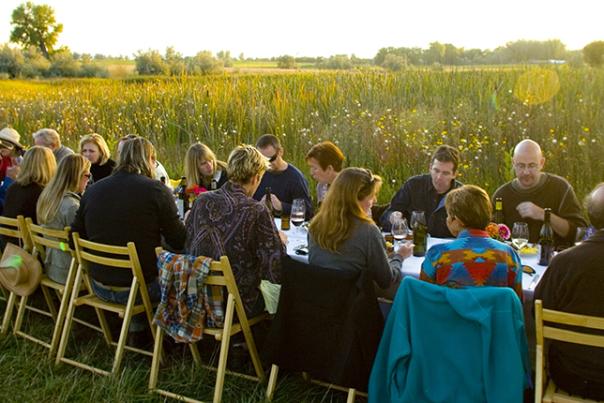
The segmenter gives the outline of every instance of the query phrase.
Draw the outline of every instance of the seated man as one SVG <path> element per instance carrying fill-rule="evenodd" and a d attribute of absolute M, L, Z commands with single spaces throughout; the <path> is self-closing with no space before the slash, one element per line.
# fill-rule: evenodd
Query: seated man
<path fill-rule="evenodd" d="M 306 207 L 306 219 L 312 218 L 312 206 L 308 183 L 299 169 L 288 163 L 283 158 L 284 150 L 276 136 L 269 134 L 265 134 L 258 139 L 256 146 L 262 154 L 269 159 L 269 168 L 262 178 L 261 182 L 253 196 L 254 200 L 265 201 L 265 191 L 267 187 L 271 187 L 272 197 L 272 205 L 276 211 L 289 216 L 291 209 L 292 201 L 299 198 L 304 200 Z"/>
<path fill-rule="evenodd" d="M 434 245 L 427 252 L 421 268 L 420 279 L 428 282 L 453 288 L 461 288 L 469 286 L 491 286 L 510 287 L 515 291 L 521 301 L 523 300 L 522 279 L 522 268 L 520 258 L 511 246 L 491 238 L 485 230 L 490 221 L 492 212 L 492 207 L 488 194 L 482 189 L 473 185 L 465 185 L 450 192 L 446 198 L 447 225 L 452 234 L 458 238 L 451 242 Z"/>
<path fill-rule="evenodd" d="M 505 184 L 495 191 L 493 198 L 502 198 L 504 223 L 512 228 L 514 222 L 527 222 L 529 227 L 529 242 L 533 243 L 538 242 L 540 229 L 544 219 L 544 208 L 551 207 L 551 225 L 555 235 L 554 241 L 556 245 L 573 243 L 577 226 L 587 226 L 579 203 L 571 185 L 564 178 L 551 174 L 542 172 L 545 161 L 539 144 L 527 138 L 516 145 L 513 156 L 513 166 L 516 175 L 515 179 Z"/>
<path fill-rule="evenodd" d="M 604 295 L 601 288 L 604 283 L 604 205 L 604 183 L 600 183 L 587 198 L 587 206 L 588 216 L 592 224 L 597 230 L 592 236 L 578 245 L 562 252 L 554 257 L 535 291 L 535 299 L 543 300 L 543 308 L 600 317 L 604 317 Z M 549 374 L 557 385 L 569 393 L 597 400 L 604 400 L 604 349 L 561 342 L 551 341 L 548 353 L 548 364 Z"/>
<path fill-rule="evenodd" d="M 37 145 L 46 147 L 52 150 L 56 160 L 57 166 L 63 158 L 68 155 L 74 153 L 73 150 L 61 144 L 61 140 L 59 135 L 57 131 L 53 129 L 45 128 L 39 130 L 33 134 L 34 144 Z"/>
<path fill-rule="evenodd" d="M 450 190 L 460 187 L 461 183 L 455 179 L 460 158 L 457 149 L 447 145 L 439 146 L 432 156 L 430 164 L 430 174 L 419 175 L 409 178 L 392 199 L 390 206 L 382 215 L 380 223 L 385 230 L 389 230 L 391 226 L 390 217 L 393 212 L 401 212 L 408 221 L 413 211 L 424 211 L 429 234 L 435 237 L 453 237 L 446 225 L 446 212 L 444 206 L 445 197 Z"/>

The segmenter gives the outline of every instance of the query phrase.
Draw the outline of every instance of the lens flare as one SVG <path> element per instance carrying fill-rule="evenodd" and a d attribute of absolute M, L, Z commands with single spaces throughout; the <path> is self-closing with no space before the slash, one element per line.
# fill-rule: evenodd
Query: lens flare
<path fill-rule="evenodd" d="M 514 88 L 514 96 L 520 101 L 529 105 L 535 105 L 545 103 L 554 97 L 560 89 L 560 83 L 559 78 L 556 72 L 552 70 L 541 68 L 536 68 L 523 73 L 518 79 Z"/>

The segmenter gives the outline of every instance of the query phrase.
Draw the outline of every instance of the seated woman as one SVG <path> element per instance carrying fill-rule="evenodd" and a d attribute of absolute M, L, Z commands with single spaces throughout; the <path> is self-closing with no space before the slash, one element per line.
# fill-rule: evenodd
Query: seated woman
<path fill-rule="evenodd" d="M 229 259 L 247 315 L 254 316 L 264 311 L 264 301 L 258 288 L 262 278 L 274 283 L 280 283 L 281 259 L 286 253 L 284 243 L 266 206 L 252 198 L 267 167 L 267 160 L 257 149 L 249 145 L 235 147 L 228 159 L 227 172 L 229 179 L 227 183 L 216 191 L 202 193 L 195 202 L 191 210 L 186 223 L 187 236 L 185 249 L 190 255 L 205 256 L 216 259 L 226 255 Z"/>
<path fill-rule="evenodd" d="M 52 151 L 49 148 L 40 146 L 33 146 L 25 153 L 15 182 L 11 184 L 7 191 L 4 206 L 3 215 L 11 218 L 15 218 L 19 215 L 26 217 L 31 217 L 33 222 L 37 224 L 36 205 L 39 197 L 43 189 L 55 174 L 56 168 L 56 161 Z"/>
<path fill-rule="evenodd" d="M 90 169 L 92 183 L 97 182 L 111 174 L 116 164 L 114 160 L 110 159 L 111 155 L 107 144 L 103 137 L 96 133 L 92 133 L 82 137 L 80 141 L 80 153 L 90 161 L 92 165 Z"/>
<path fill-rule="evenodd" d="M 317 182 L 316 192 L 318 204 L 322 203 L 329 187 L 342 169 L 342 167 L 345 157 L 342 151 L 331 141 L 323 141 L 313 146 L 308 152 L 306 156 L 306 161 L 310 168 L 311 175 Z"/>
<path fill-rule="evenodd" d="M 196 186 L 204 188 L 207 190 L 215 190 L 223 186 L 228 181 L 227 166 L 224 162 L 217 160 L 215 155 L 211 149 L 204 144 L 198 142 L 191 145 L 187 151 L 185 159 L 185 173 L 187 180 L 187 187 L 192 188 Z"/>
<path fill-rule="evenodd" d="M 523 298 L 522 287 L 522 268 L 520 259 L 511 246 L 491 238 L 485 230 L 490 221 L 492 210 L 490 198 L 484 190 L 474 185 L 465 185 L 449 192 L 445 201 L 445 206 L 447 213 L 446 223 L 448 228 L 457 239 L 449 243 L 445 243 L 432 246 L 427 252 L 421 268 L 420 279 L 428 282 L 455 288 L 470 286 L 500 286 L 513 288 L 522 302 Z"/>
<path fill-rule="evenodd" d="M 412 254 L 412 244 L 402 245 L 389 259 L 386 252 L 384 240 L 380 231 L 370 217 L 370 210 L 376 200 L 376 196 L 381 186 L 381 178 L 362 168 L 346 168 L 338 174 L 323 202 L 319 211 L 312 220 L 309 227 L 309 263 L 317 266 L 347 270 L 370 270 L 374 280 L 381 289 L 389 291 L 383 295 L 391 298 L 400 279 L 400 270 L 403 259 Z"/>
<path fill-rule="evenodd" d="M 91 162 L 80 154 L 70 154 L 63 158 L 59 165 L 56 174 L 42 192 L 37 203 L 37 215 L 38 221 L 43 227 L 62 230 L 72 223 L 80 204 L 80 197 L 87 185 L 91 175 L 90 170 Z M 54 249 L 49 249 L 46 257 L 45 266 L 48 277 L 57 282 L 65 284 L 71 260 L 71 254 Z"/>

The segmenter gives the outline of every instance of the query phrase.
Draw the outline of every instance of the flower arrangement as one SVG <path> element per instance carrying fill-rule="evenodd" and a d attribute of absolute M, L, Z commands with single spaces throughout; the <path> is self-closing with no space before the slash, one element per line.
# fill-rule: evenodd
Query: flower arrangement
<path fill-rule="evenodd" d="M 511 238 L 511 232 L 508 226 L 504 224 L 499 224 L 491 222 L 487 225 L 486 230 L 491 238 L 501 241 L 505 241 Z"/>
<path fill-rule="evenodd" d="M 190 196 L 188 197 L 196 198 L 202 193 L 207 191 L 208 190 L 204 187 L 196 184 L 195 185 L 188 187 L 185 192 Z"/>

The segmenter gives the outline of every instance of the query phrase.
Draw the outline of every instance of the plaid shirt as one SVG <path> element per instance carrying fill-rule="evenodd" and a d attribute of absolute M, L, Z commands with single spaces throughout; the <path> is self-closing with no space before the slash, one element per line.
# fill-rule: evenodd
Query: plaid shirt
<path fill-rule="evenodd" d="M 164 252 L 157 259 L 161 297 L 154 318 L 154 323 L 163 329 L 178 342 L 189 343 L 197 341 L 202 338 L 204 325 L 211 327 L 221 327 L 224 321 L 223 296 L 221 287 L 204 285 L 204 279 L 208 275 L 212 259 L 202 256 L 198 257 Z"/>

